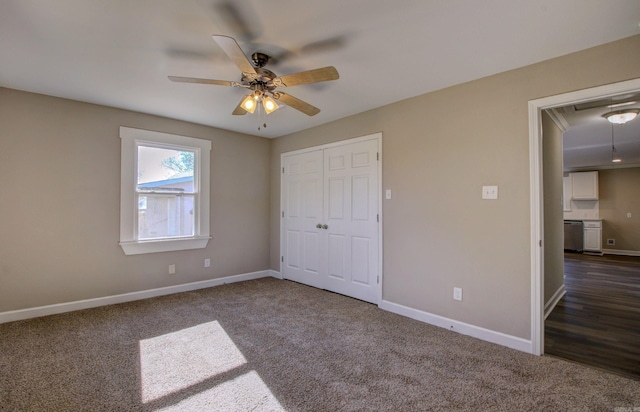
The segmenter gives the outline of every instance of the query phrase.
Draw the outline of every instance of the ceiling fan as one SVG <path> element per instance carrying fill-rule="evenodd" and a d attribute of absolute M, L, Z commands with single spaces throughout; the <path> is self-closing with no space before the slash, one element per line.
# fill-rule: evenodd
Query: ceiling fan
<path fill-rule="evenodd" d="M 282 76 L 278 76 L 264 67 L 269 62 L 269 55 L 257 52 L 251 56 L 253 65 L 248 59 L 234 38 L 222 35 L 213 35 L 212 37 L 240 70 L 242 74 L 240 82 L 175 76 L 167 76 L 171 81 L 178 82 L 206 84 L 245 88 L 251 91 L 245 96 L 232 113 L 234 115 L 241 115 L 254 112 L 257 106 L 261 103 L 267 115 L 279 108 L 276 100 L 309 116 L 313 116 L 319 113 L 320 109 L 293 96 L 275 89 L 308 84 L 339 79 L 339 75 L 335 67 L 331 66 L 316 69 Z"/>

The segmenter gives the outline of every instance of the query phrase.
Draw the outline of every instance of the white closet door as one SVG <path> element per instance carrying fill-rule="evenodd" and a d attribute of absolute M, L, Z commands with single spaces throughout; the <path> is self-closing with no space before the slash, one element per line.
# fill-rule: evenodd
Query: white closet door
<path fill-rule="evenodd" d="M 316 227 L 322 221 L 323 171 L 323 154 L 321 150 L 283 157 L 283 165 L 285 172 L 285 177 L 283 181 L 283 197 L 284 225 L 283 229 L 284 243 L 282 273 L 284 278 L 320 288 L 325 288 L 326 272 L 324 259 L 320 259 L 320 254 L 324 252 L 323 229 Z"/>
<path fill-rule="evenodd" d="M 323 256 L 326 260 L 327 274 L 326 289 L 363 300 L 377 303 L 379 296 L 379 271 L 378 176 L 377 154 L 378 150 L 378 140 L 369 140 L 325 149 L 324 155 L 324 195 L 323 222 L 327 227 L 324 231 L 327 253 Z"/>
<path fill-rule="evenodd" d="M 282 164 L 284 171 L 282 182 L 282 274 L 284 278 L 378 304 L 381 294 L 379 256 L 379 165 L 377 157 L 380 139 L 376 138 L 318 148 L 305 152 L 283 155 Z"/>

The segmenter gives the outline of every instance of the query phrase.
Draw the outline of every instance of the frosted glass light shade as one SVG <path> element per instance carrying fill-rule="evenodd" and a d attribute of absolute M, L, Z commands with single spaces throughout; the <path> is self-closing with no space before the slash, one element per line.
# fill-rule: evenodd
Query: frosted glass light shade
<path fill-rule="evenodd" d="M 628 122 L 636 118 L 640 110 L 636 109 L 631 109 L 627 110 L 610 112 L 603 115 L 610 123 L 619 124 L 623 124 Z"/>
<path fill-rule="evenodd" d="M 253 94 L 250 94 L 245 97 L 241 103 L 241 107 L 245 110 L 250 113 L 254 113 L 255 110 L 257 105 L 255 100 Z"/>

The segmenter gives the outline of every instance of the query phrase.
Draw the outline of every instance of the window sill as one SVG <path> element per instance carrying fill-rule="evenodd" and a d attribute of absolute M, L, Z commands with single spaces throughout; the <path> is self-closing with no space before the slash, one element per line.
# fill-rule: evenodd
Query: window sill
<path fill-rule="evenodd" d="M 188 238 L 169 239 L 157 240 L 133 241 L 124 241 L 119 243 L 126 255 L 132 255 L 163 252 L 196 249 L 201 249 L 206 247 L 211 237 L 190 237 Z"/>

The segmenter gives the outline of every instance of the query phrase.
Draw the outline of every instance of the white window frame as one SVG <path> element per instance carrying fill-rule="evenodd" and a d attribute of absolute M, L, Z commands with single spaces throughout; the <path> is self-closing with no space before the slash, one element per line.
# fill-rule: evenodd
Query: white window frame
<path fill-rule="evenodd" d="M 121 194 L 120 217 L 120 245 L 126 255 L 131 255 L 205 248 L 211 238 L 209 231 L 210 195 L 210 158 L 211 142 L 208 140 L 120 126 L 121 148 Z M 137 240 L 138 232 L 137 223 L 138 209 L 136 188 L 137 184 L 137 148 L 139 144 L 174 149 L 181 149 L 194 151 L 196 160 L 194 174 L 197 195 L 194 200 L 194 236 L 174 238 Z"/>

